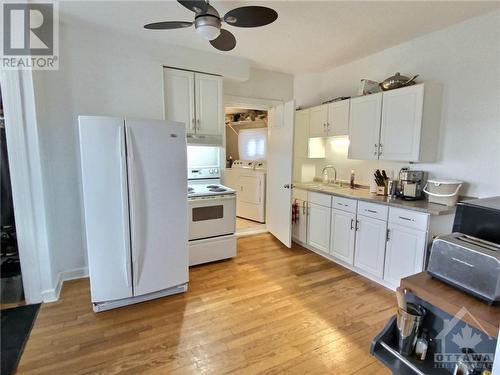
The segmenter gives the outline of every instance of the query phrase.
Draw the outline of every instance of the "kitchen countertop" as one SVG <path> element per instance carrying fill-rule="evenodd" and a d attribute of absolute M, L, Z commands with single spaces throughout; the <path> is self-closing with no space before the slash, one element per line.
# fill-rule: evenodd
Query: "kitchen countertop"
<path fill-rule="evenodd" d="M 400 208 L 412 210 L 433 215 L 443 215 L 454 214 L 456 208 L 437 204 L 430 203 L 426 200 L 408 201 L 397 198 L 390 198 L 386 196 L 378 196 L 369 192 L 369 190 L 365 188 L 358 188 L 352 189 L 349 187 L 341 187 L 323 184 L 315 182 L 308 183 L 302 182 L 294 182 L 294 187 L 298 189 L 322 193 L 365 201 Z"/>
<path fill-rule="evenodd" d="M 500 306 L 491 306 L 484 302 L 462 291 L 432 277 L 425 272 L 423 272 L 401 279 L 401 287 L 409 290 L 412 294 L 447 313 L 454 317 L 464 306 L 470 314 L 466 314 L 460 319 L 480 330 L 484 330 L 490 337 L 497 337 L 500 323 Z"/>

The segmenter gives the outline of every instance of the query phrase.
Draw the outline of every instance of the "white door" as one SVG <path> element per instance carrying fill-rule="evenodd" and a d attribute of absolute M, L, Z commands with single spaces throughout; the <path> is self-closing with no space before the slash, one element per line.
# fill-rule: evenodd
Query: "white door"
<path fill-rule="evenodd" d="M 328 108 L 327 105 L 322 105 L 314 107 L 309 109 L 310 123 L 309 133 L 309 137 L 327 137 Z"/>
<path fill-rule="evenodd" d="M 349 146 L 348 155 L 348 159 L 360 159 L 365 160 L 378 159 L 378 147 L 380 132 L 381 111 L 382 103 L 382 93 L 379 93 L 356 98 L 350 100 L 349 129 L 349 138 L 350 142 Z"/>
<path fill-rule="evenodd" d="M 402 278 L 421 272 L 423 269 L 424 257 L 426 245 L 426 232 L 405 227 L 400 225 L 389 223 L 384 276 L 384 279 L 394 287 L 398 287 Z"/>
<path fill-rule="evenodd" d="M 344 100 L 342 101 L 336 102 L 328 104 L 328 135 L 332 136 L 349 135 L 349 118 L 350 100 Z"/>
<path fill-rule="evenodd" d="M 331 217 L 331 229 L 330 252 L 331 255 L 353 266 L 354 260 L 356 214 L 347 212 L 341 210 L 333 209 Z"/>
<path fill-rule="evenodd" d="M 385 249 L 387 222 L 380 220 L 363 216 L 358 216 L 357 225 L 357 230 L 355 244 L 355 250 L 354 265 L 358 268 L 378 277 L 383 277 L 384 267 Z"/>
<path fill-rule="evenodd" d="M 301 168 L 303 159 L 308 157 L 309 124 L 309 109 L 301 110 L 295 112 L 294 135 L 294 141 L 293 154 L 294 158 L 293 169 L 293 181 L 302 181 L 302 173 Z"/>
<path fill-rule="evenodd" d="M 223 131 L 224 118 L 223 117 L 223 100 L 222 77 L 207 74 L 195 73 L 195 86 L 196 108 L 196 133 L 200 135 L 222 135 Z"/>
<path fill-rule="evenodd" d="M 150 293 L 188 282 L 188 241 L 187 198 L 186 194 L 187 184 L 187 170 L 185 129 L 181 124 L 161 121 L 132 121 L 126 120 L 128 163 L 128 178 L 130 203 L 131 241 L 132 252 L 134 291 L 135 296 Z"/>
<path fill-rule="evenodd" d="M 380 139 L 380 159 L 386 160 L 407 161 L 419 161 L 420 138 L 422 123 L 423 104 L 424 94 L 424 85 L 422 84 L 385 92 L 383 92 L 383 98 L 382 117 Z"/>
<path fill-rule="evenodd" d="M 132 288 L 131 259 L 129 237 L 129 221 L 125 140 L 124 119 L 120 118 L 80 116 L 79 121 L 79 127 L 83 197 L 85 224 L 92 302 L 102 302 L 132 297 Z"/>
<path fill-rule="evenodd" d="M 307 219 L 308 203 L 302 200 L 296 199 L 298 206 L 298 217 L 297 221 L 293 223 L 292 228 L 292 235 L 293 239 L 302 243 L 307 243 Z"/>
<path fill-rule="evenodd" d="M 330 234 L 330 208 L 312 203 L 308 202 L 308 215 L 307 238 L 308 245 L 327 253 L 329 252 Z"/>
<path fill-rule="evenodd" d="M 291 245 L 291 214 L 292 192 L 293 145 L 294 120 L 295 110 L 295 101 L 291 101 L 283 105 L 279 105 L 269 110 L 268 115 L 269 120 L 268 127 L 267 177 L 266 190 L 266 221 L 268 230 L 284 244 L 289 248 Z"/>
<path fill-rule="evenodd" d="M 168 68 L 164 68 L 164 99 L 165 119 L 167 120 L 181 122 L 185 124 L 187 133 L 195 133 L 195 111 L 194 107 L 195 103 L 194 88 L 195 88 L 194 77 L 194 72 Z"/>

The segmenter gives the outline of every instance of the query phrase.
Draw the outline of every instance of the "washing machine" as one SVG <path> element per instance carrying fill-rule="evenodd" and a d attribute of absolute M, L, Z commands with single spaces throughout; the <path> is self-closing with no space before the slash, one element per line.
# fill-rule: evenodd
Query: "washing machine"
<path fill-rule="evenodd" d="M 265 223 L 266 185 L 266 163 L 263 161 L 247 161 L 235 160 L 231 169 L 226 169 L 224 183 L 235 190 L 237 199 L 236 210 L 236 216 L 258 222 Z"/>

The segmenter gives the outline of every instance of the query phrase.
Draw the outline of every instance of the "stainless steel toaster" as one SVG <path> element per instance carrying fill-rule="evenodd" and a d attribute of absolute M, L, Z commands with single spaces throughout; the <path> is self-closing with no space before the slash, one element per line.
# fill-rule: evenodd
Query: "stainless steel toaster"
<path fill-rule="evenodd" d="M 427 271 L 430 275 L 456 287 L 466 292 L 486 301 L 491 304 L 496 303 L 500 301 L 500 245 L 461 233 L 453 233 L 448 235 L 436 238 L 433 242 Z"/>

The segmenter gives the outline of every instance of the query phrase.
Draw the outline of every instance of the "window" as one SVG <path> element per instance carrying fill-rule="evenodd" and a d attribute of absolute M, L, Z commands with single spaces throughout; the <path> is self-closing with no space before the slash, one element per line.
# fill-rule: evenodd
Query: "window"
<path fill-rule="evenodd" d="M 250 160 L 261 161 L 266 159 L 267 153 L 267 128 L 259 128 L 255 129 L 243 129 L 239 131 L 238 143 L 239 151 L 239 156 L 241 160 Z"/>

